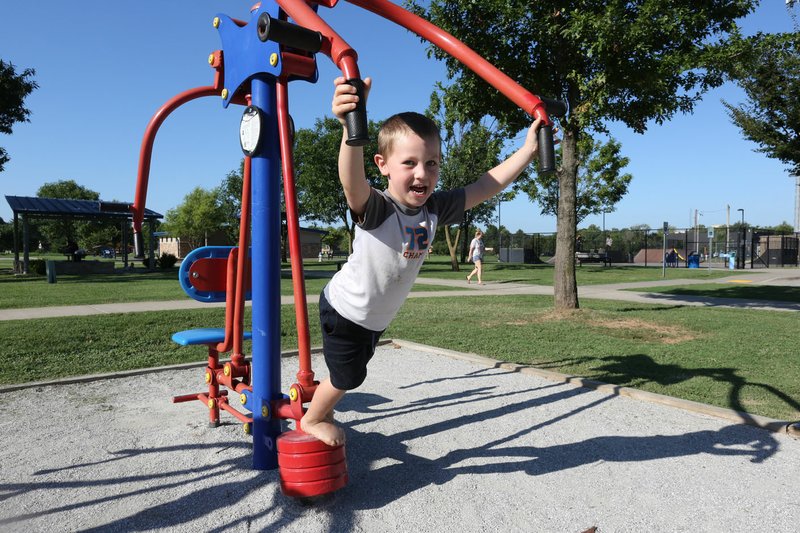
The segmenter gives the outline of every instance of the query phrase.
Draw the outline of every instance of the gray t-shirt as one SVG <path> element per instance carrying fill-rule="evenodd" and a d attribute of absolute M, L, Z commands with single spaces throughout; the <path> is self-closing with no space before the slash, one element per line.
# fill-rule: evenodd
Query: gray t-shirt
<path fill-rule="evenodd" d="M 389 325 L 407 297 L 432 244 L 438 224 L 452 224 L 460 222 L 463 216 L 465 203 L 465 193 L 463 187 L 452 191 L 435 191 L 422 208 L 412 209 L 396 203 L 388 193 L 372 189 L 362 221 L 356 227 L 352 253 L 340 271 L 336 273 L 324 290 L 326 299 L 340 315 L 365 328 L 374 331 L 382 331 Z"/>

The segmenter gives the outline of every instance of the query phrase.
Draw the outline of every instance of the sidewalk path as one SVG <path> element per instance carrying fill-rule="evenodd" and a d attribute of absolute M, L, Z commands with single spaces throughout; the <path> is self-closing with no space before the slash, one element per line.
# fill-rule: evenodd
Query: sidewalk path
<path fill-rule="evenodd" d="M 800 269 L 783 269 L 778 271 L 751 273 L 738 273 L 729 277 L 712 280 L 682 280 L 678 279 L 598 285 L 585 285 L 578 288 L 579 298 L 602 299 L 677 306 L 704 306 L 782 311 L 800 311 L 800 303 L 702 297 L 630 291 L 624 289 L 632 289 L 659 286 L 699 284 L 712 282 L 725 283 L 747 281 L 753 284 L 800 286 Z M 187 298 L 182 300 L 157 301 L 9 309 L 0 310 L 0 321 L 105 314 L 204 308 L 211 306 L 224 307 L 224 303 L 208 304 Z M 458 290 L 411 292 L 410 298 L 450 297 L 459 296 L 536 295 L 553 295 L 553 288 L 549 286 L 518 283 L 489 282 L 484 285 L 467 284 L 463 281 L 420 277 L 416 283 L 462 288 Z M 281 301 L 282 305 L 294 304 L 293 296 L 282 296 Z M 315 305 L 318 301 L 318 294 L 307 295 L 307 302 Z"/>

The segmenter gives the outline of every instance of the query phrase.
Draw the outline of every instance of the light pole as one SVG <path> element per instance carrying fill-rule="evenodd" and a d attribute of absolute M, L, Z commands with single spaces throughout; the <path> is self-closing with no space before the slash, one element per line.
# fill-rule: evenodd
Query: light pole
<path fill-rule="evenodd" d="M 745 261 L 746 245 L 745 215 L 743 207 L 736 210 L 741 212 L 741 226 L 740 230 L 741 238 L 741 250 L 740 248 L 741 256 L 741 262 L 737 261 L 741 266 L 741 268 L 744 268 Z"/>
<path fill-rule="evenodd" d="M 498 195 L 498 251 L 498 262 L 502 262 L 501 255 L 502 242 L 501 221 L 501 197 L 502 196 Z"/>

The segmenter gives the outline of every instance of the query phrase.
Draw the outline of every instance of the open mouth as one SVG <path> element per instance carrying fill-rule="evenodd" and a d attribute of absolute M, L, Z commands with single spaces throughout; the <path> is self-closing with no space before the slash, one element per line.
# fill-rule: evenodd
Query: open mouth
<path fill-rule="evenodd" d="M 415 185 L 410 187 L 410 191 L 414 194 L 420 196 L 421 196 L 425 195 L 427 191 L 427 187 L 425 186 L 424 186 Z"/>

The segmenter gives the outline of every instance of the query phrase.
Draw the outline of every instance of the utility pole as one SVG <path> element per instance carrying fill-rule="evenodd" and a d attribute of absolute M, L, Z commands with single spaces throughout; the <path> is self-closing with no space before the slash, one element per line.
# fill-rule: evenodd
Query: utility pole
<path fill-rule="evenodd" d="M 795 233 L 800 232 L 800 173 L 795 175 L 795 208 L 794 229 Z"/>
<path fill-rule="evenodd" d="M 730 244 L 729 243 L 729 237 L 730 215 L 730 206 L 728 203 L 726 206 L 726 234 L 725 249 L 725 253 L 729 253 Z"/>

